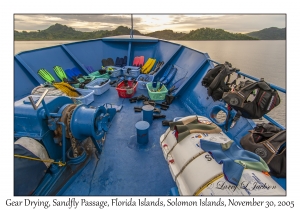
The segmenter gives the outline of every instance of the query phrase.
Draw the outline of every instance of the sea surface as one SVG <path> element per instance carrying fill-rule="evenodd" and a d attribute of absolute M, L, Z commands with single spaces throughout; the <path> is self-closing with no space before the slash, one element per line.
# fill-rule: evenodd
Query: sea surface
<path fill-rule="evenodd" d="M 227 61 L 231 63 L 233 67 L 240 69 L 243 72 L 258 78 L 263 78 L 268 82 L 286 89 L 286 41 L 280 40 L 273 41 L 252 40 L 250 41 L 170 41 L 173 42 L 178 43 L 199 51 L 208 53 L 211 59 L 220 63 Z M 14 41 L 14 53 L 17 54 L 23 51 L 58 45 L 71 42 L 73 41 Z M 281 99 L 280 105 L 267 114 L 282 125 L 286 127 L 286 99 L 285 94 L 279 92 Z"/>

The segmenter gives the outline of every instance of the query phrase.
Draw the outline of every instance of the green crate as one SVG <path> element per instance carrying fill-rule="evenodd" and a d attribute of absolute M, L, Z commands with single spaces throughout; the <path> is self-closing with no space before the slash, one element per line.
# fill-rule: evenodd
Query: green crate
<path fill-rule="evenodd" d="M 97 78 L 94 76 L 89 76 L 91 75 L 87 76 L 83 76 L 83 78 L 86 80 L 91 79 L 91 81 L 95 80 Z"/>
<path fill-rule="evenodd" d="M 90 82 L 95 80 L 97 78 L 94 76 L 88 75 L 90 76 L 83 76 L 83 78 L 77 78 L 79 82 L 80 83 L 73 84 L 71 85 L 75 88 L 80 88 L 81 83 L 86 82 L 84 81 L 90 79 L 91 81 Z"/>
<path fill-rule="evenodd" d="M 146 86 L 148 90 L 148 94 L 149 94 L 151 100 L 164 100 L 167 93 L 168 93 L 168 89 L 163 85 L 160 91 L 156 92 L 159 86 L 160 86 L 160 82 L 157 82 L 157 87 L 155 88 L 152 87 L 152 83 L 147 83 Z"/>
<path fill-rule="evenodd" d="M 77 84 L 73 84 L 71 85 L 75 88 L 79 88 L 80 87 L 80 83 L 75 83 Z"/>
<path fill-rule="evenodd" d="M 91 73 L 88 75 L 96 78 L 94 79 L 102 78 L 109 79 L 110 77 L 108 73 L 102 74 L 102 75 L 97 71 Z"/>

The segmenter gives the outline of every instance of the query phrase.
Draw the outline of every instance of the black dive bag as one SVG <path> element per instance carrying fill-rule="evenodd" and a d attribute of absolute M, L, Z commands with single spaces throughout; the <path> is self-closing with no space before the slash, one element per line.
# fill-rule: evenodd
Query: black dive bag
<path fill-rule="evenodd" d="M 241 138 L 240 143 L 242 147 L 246 150 L 253 152 L 260 156 L 268 165 L 270 169 L 270 174 L 279 177 L 286 177 L 286 130 L 282 130 L 279 128 L 269 123 L 256 124 L 258 125 L 252 130 L 250 130 L 248 134 Z"/>
<path fill-rule="evenodd" d="M 259 119 L 265 114 L 271 111 L 274 107 L 278 106 L 280 102 L 280 98 L 277 91 L 275 89 L 271 88 L 269 84 L 262 80 L 257 82 L 253 82 L 249 80 L 245 80 L 247 81 L 242 81 L 237 85 L 233 91 L 228 92 L 224 93 L 222 99 L 232 108 L 237 111 L 239 115 L 249 119 Z M 249 97 L 250 95 L 254 95 L 254 99 L 250 102 Z"/>
<path fill-rule="evenodd" d="M 228 84 L 229 80 L 230 80 L 230 76 L 233 72 L 238 71 L 237 69 L 233 68 L 232 67 L 231 63 L 227 62 L 223 63 L 225 64 L 219 64 L 217 65 L 213 68 L 208 70 L 202 81 L 202 85 L 207 88 L 208 94 L 208 95 L 212 97 L 214 101 L 216 101 L 222 99 L 223 93 L 227 92 L 231 89 Z"/>

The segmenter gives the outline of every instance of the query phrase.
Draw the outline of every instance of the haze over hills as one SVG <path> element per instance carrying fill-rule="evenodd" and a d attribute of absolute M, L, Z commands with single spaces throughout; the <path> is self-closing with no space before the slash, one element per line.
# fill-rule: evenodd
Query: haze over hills
<path fill-rule="evenodd" d="M 278 29 L 280 28 L 271 27 L 259 31 L 251 32 L 246 34 L 236 33 L 231 33 L 226 31 L 222 29 L 206 28 L 202 28 L 190 31 L 189 33 L 180 33 L 169 30 L 156 31 L 151 33 L 145 34 L 140 33 L 138 30 L 134 30 L 133 35 L 142 35 L 168 40 L 286 40 L 286 28 Z M 129 27 L 120 26 L 115 29 L 110 31 L 106 30 L 102 30 L 90 32 L 86 32 L 78 31 L 70 27 L 56 23 L 48 28 L 44 30 L 39 30 L 35 32 L 31 32 L 21 31 L 23 32 L 14 31 L 14 40 L 17 41 L 44 40 L 79 40 L 96 39 L 104 37 L 114 36 L 121 35 L 129 35 L 131 30 Z"/>
<path fill-rule="evenodd" d="M 246 35 L 257 38 L 263 40 L 285 40 L 286 38 L 286 28 L 284 28 L 280 29 L 275 27 L 270 27 L 272 28 L 269 28 L 258 31 L 247 33 Z"/>

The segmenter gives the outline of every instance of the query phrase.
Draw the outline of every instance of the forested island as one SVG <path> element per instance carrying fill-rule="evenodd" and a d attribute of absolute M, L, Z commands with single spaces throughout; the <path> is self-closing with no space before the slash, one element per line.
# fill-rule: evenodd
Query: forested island
<path fill-rule="evenodd" d="M 286 40 L 286 28 L 281 28 L 272 27 L 257 31 L 251 32 L 246 34 L 238 33 L 231 33 L 226 31 L 222 29 L 206 28 L 202 28 L 190 31 L 189 33 L 175 32 L 172 30 L 168 30 L 156 31 L 151 33 L 143 34 L 136 30 L 132 31 L 134 35 L 141 35 L 153 37 L 161 39 L 170 40 Z M 33 31 L 29 32 L 25 31 L 14 31 L 14 41 L 28 41 L 51 40 L 82 40 L 95 39 L 112 36 L 123 35 L 129 35 L 131 29 L 127 27 L 120 26 L 115 29 L 110 31 L 106 30 L 102 30 L 90 32 L 84 32 L 75 30 L 74 28 L 63 25 L 57 23 L 44 30 Z"/>

